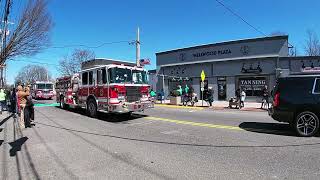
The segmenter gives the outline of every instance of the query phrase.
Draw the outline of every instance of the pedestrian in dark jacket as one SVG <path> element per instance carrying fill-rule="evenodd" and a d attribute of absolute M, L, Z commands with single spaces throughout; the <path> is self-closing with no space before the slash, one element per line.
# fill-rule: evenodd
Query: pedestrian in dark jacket
<path fill-rule="evenodd" d="M 265 86 L 263 90 L 262 99 L 261 108 L 261 110 L 266 103 L 268 108 L 269 108 L 269 94 L 267 86 Z"/>
<path fill-rule="evenodd" d="M 32 124 L 34 124 L 34 105 L 32 100 L 32 96 L 28 94 L 26 104 L 24 111 L 24 116 L 25 126 L 27 127 L 31 127 Z M 28 92 L 30 91 L 30 88 L 28 87 L 26 87 L 25 91 Z"/>
<path fill-rule="evenodd" d="M 10 93 L 10 112 L 15 115 L 16 111 L 17 104 L 16 89 L 14 88 L 13 87 Z"/>
<path fill-rule="evenodd" d="M 214 92 L 211 86 L 210 88 L 209 86 L 206 97 L 208 102 L 209 102 L 210 108 L 212 105 Z"/>
<path fill-rule="evenodd" d="M 238 88 L 235 93 L 236 95 L 237 100 L 240 100 L 241 94 L 240 89 Z"/>

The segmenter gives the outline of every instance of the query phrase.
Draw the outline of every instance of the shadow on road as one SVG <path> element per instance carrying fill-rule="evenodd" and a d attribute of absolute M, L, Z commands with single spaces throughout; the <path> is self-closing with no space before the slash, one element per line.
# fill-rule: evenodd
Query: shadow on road
<path fill-rule="evenodd" d="M 5 118 L 0 122 L 0 126 L 10 119 L 13 115 L 11 113 L 11 115 Z"/>
<path fill-rule="evenodd" d="M 248 131 L 253 132 L 266 134 L 270 134 L 286 136 L 296 136 L 295 132 L 292 130 L 289 124 L 275 123 L 271 123 L 253 122 L 244 122 L 239 125 L 240 128 L 245 130 Z"/>
<path fill-rule="evenodd" d="M 21 151 L 21 146 L 26 142 L 28 138 L 26 137 L 22 137 L 18 139 L 13 142 L 9 143 L 10 144 L 12 148 L 10 150 L 10 156 L 15 156 L 17 152 L 17 151 Z"/>
<path fill-rule="evenodd" d="M 122 123 L 124 124 L 129 121 L 141 118 L 147 117 L 147 115 L 138 114 L 134 114 L 130 115 L 128 113 L 122 114 L 110 114 L 106 113 L 98 112 L 97 118 L 96 119 L 109 122 L 116 123 Z M 78 108 L 79 109 L 68 109 L 64 111 L 66 111 L 75 113 L 80 114 L 86 116 L 86 111 L 87 110 Z M 57 107 L 57 108 L 61 109 L 58 107 Z"/>

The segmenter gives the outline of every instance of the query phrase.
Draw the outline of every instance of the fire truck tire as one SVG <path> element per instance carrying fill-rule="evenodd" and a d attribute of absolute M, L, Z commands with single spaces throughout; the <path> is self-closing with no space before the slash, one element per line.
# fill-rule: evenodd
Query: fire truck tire
<path fill-rule="evenodd" d="M 94 99 L 90 98 L 88 101 L 87 106 L 87 112 L 88 116 L 92 117 L 96 117 L 97 115 L 97 108 L 96 101 Z"/>

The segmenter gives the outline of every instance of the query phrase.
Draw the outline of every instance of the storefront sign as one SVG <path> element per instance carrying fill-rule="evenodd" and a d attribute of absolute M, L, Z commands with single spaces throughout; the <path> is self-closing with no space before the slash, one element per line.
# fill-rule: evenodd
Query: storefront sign
<path fill-rule="evenodd" d="M 268 83 L 267 82 L 266 77 L 246 77 L 244 78 L 239 78 L 238 84 L 241 89 L 245 90 L 248 96 L 261 96 L 263 92 L 262 92 L 264 88 Z"/>
<path fill-rule="evenodd" d="M 246 79 L 242 79 L 244 80 L 240 80 L 240 85 L 266 85 L 266 80 L 258 80 Z"/>
<path fill-rule="evenodd" d="M 203 52 L 195 53 L 194 52 L 193 57 L 197 57 L 198 59 L 198 57 L 211 56 L 215 56 L 219 55 L 230 54 L 232 53 L 230 49 L 223 49 L 225 50 L 211 51 Z"/>

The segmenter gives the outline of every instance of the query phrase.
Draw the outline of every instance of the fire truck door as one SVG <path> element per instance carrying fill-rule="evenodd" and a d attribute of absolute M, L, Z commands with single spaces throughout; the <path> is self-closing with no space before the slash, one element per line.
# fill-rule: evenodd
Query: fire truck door
<path fill-rule="evenodd" d="M 88 74 L 90 73 L 86 72 L 83 72 L 82 75 L 82 85 L 79 90 L 79 101 L 82 103 L 84 103 L 86 100 L 88 96 Z"/>
<path fill-rule="evenodd" d="M 97 82 L 97 87 L 95 91 L 95 96 L 100 99 L 104 97 L 104 91 L 103 80 L 102 75 L 103 77 L 102 70 L 97 70 L 96 76 Z"/>
<path fill-rule="evenodd" d="M 96 85 L 96 77 L 95 79 L 94 73 L 93 71 L 89 71 L 89 95 L 95 95 Z"/>

